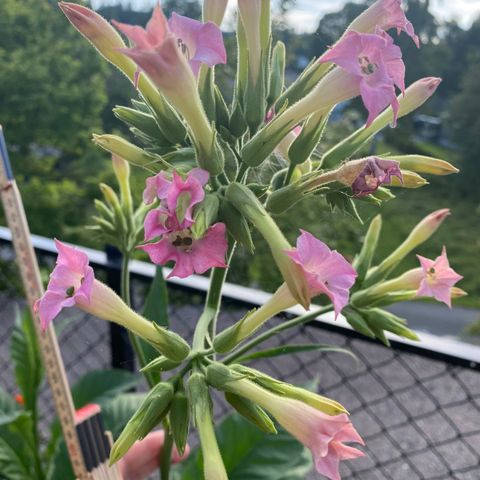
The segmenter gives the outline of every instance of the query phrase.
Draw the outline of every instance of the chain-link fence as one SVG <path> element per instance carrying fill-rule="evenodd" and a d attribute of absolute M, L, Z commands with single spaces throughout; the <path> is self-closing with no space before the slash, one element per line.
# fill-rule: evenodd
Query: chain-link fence
<path fill-rule="evenodd" d="M 342 464 L 342 478 L 364 480 L 480 480 L 480 374 L 477 363 L 468 364 L 465 360 L 396 343 L 391 350 L 345 329 L 334 328 L 321 322 L 314 323 L 284 332 L 264 344 L 261 348 L 290 343 L 322 343 L 336 345 L 349 349 L 358 358 L 357 362 L 345 354 L 311 352 L 259 361 L 254 366 L 278 378 L 300 385 L 314 378 L 318 379 L 320 392 L 339 401 L 349 409 L 354 424 L 366 442 L 366 457 Z M 89 370 L 110 367 L 115 346 L 110 341 L 110 326 L 105 322 L 72 311 L 60 335 L 60 344 L 69 379 L 72 383 Z M 4 240 L 0 245 L 0 352 L 0 384 L 13 395 L 17 393 L 9 360 L 9 338 L 16 306 L 22 305 L 21 295 L 15 285 L 15 268 L 10 244 Z M 172 328 L 189 340 L 202 307 L 205 291 L 170 282 L 169 289 L 171 300 L 169 311 Z M 221 327 L 231 324 L 251 308 L 252 301 L 225 298 L 219 321 Z M 135 275 L 133 279 L 134 297 L 141 303 L 149 281 L 148 275 Z M 42 395 L 45 422 L 52 415 L 46 386 Z M 51 264 L 54 257 L 44 248 L 39 256 L 42 264 Z M 95 267 L 96 276 L 107 275 L 106 263 L 97 260 Z M 219 394 L 217 401 L 217 416 L 223 415 L 227 410 Z M 127 359 L 120 361 L 114 351 L 116 365 L 132 369 L 132 362 Z M 280 316 L 271 323 L 283 321 Z"/>

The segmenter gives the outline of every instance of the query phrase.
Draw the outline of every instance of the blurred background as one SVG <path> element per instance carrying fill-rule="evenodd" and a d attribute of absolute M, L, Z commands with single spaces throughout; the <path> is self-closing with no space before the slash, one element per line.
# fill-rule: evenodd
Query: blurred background
<path fill-rule="evenodd" d="M 120 133 L 133 140 L 110 111 L 116 105 L 128 105 L 136 93 L 127 80 L 115 69 L 103 61 L 90 46 L 69 24 L 53 0 L 1 0 L 0 8 L 0 121 L 4 126 L 12 162 L 23 196 L 32 232 L 96 248 L 103 248 L 84 227 L 93 213 L 93 199 L 99 196 L 98 182 L 112 180 L 109 156 L 91 143 L 91 132 Z M 397 190 L 397 199 L 383 205 L 384 228 L 378 255 L 380 259 L 397 245 L 423 216 L 439 208 L 451 207 L 452 214 L 439 231 L 418 253 L 433 258 L 439 255 L 443 244 L 447 245 L 452 266 L 466 278 L 459 285 L 470 293 L 458 303 L 452 314 L 445 306 L 419 303 L 398 305 L 395 312 L 407 317 L 412 327 L 447 336 L 460 336 L 474 342 L 480 341 L 480 278 L 478 274 L 480 246 L 480 115 L 480 0 L 454 1 L 407 0 L 407 15 L 420 36 L 422 45 L 418 50 L 406 35 L 394 38 L 402 48 L 407 71 L 407 85 L 424 76 L 440 76 L 443 81 L 435 96 L 421 109 L 400 120 L 398 127 L 382 133 L 363 153 L 419 153 L 447 160 L 460 169 L 461 174 L 445 177 L 432 177 L 429 185 L 417 190 Z M 341 0 L 284 0 L 275 2 L 275 37 L 286 42 L 288 55 L 288 79 L 293 80 L 314 56 L 318 56 L 341 35 L 347 26 L 371 1 L 346 2 Z M 292 241 L 304 227 L 350 258 L 358 251 L 366 226 L 378 209 L 363 207 L 360 212 L 364 224 L 330 211 L 329 206 L 314 199 L 296 206 L 277 221 Z M 278 271 L 269 268 L 268 249 L 258 238 L 255 258 L 240 250 L 230 281 L 271 291 L 278 285 Z M 146 24 L 154 0 L 92 0 L 92 6 L 107 18 L 135 24 Z M 326 149 L 364 122 L 367 115 L 358 100 L 337 107 L 320 149 Z M 227 65 L 216 70 L 228 98 L 233 84 L 234 48 L 234 1 L 222 27 L 230 56 Z M 200 18 L 201 6 L 197 0 L 163 0 L 162 5 L 167 14 L 173 10 L 194 18 Z M 144 174 L 137 171 L 137 200 L 141 196 Z M 410 258 L 408 266 L 415 265 L 415 258 Z"/>

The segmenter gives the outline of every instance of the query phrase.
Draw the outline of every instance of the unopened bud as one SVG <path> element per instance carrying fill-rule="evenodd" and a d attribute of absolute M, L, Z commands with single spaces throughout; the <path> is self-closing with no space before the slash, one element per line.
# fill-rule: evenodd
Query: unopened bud
<path fill-rule="evenodd" d="M 210 21 L 214 23 L 218 26 L 220 26 L 223 20 L 228 2 L 228 0 L 204 0 L 203 5 L 203 15 L 202 13 L 203 22 L 207 22 Z"/>
<path fill-rule="evenodd" d="M 361 251 L 355 259 L 353 263 L 353 266 L 357 272 L 357 282 L 361 283 L 365 277 L 371 264 L 374 255 L 376 251 L 382 226 L 382 219 L 381 215 L 377 215 L 371 222 L 368 230 L 365 236 Z"/>
<path fill-rule="evenodd" d="M 388 159 L 398 161 L 402 170 L 409 170 L 415 172 L 436 175 L 448 175 L 454 173 L 459 173 L 458 169 L 448 162 L 439 159 L 421 155 L 406 155 L 392 156 L 388 155 Z"/>
<path fill-rule="evenodd" d="M 169 414 L 170 426 L 173 438 L 178 451 L 183 456 L 187 442 L 190 422 L 190 408 L 187 396 L 183 388 L 183 384 L 181 384 L 175 393 L 172 402 Z"/>
<path fill-rule="evenodd" d="M 173 396 L 173 388 L 171 384 L 166 382 L 161 382 L 156 385 L 148 394 L 138 409 L 129 421 L 113 446 L 110 455 L 110 465 L 115 463 L 124 456 L 136 440 L 142 439 L 162 421 L 166 414 Z"/>
<path fill-rule="evenodd" d="M 93 142 L 109 152 L 120 157 L 133 164 L 139 166 L 155 168 L 155 163 L 163 163 L 161 157 L 151 154 L 116 135 L 109 134 L 99 135 L 93 134 Z"/>
<path fill-rule="evenodd" d="M 169 359 L 174 361 L 181 362 L 187 357 L 190 352 L 190 347 L 184 339 L 177 334 L 162 327 L 153 322 L 153 326 L 154 326 L 159 335 L 156 344 L 157 347 L 162 354 Z"/>

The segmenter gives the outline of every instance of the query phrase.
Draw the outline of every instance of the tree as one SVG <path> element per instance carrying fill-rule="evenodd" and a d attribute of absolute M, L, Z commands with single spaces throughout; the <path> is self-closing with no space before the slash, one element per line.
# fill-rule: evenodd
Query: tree
<path fill-rule="evenodd" d="M 106 71 L 104 63 L 89 45 L 81 39 L 58 8 L 55 0 L 1 0 L 0 7 L 0 121 L 4 125 L 14 170 L 21 187 L 33 232 L 48 235 L 61 235 L 71 227 L 85 222 L 85 183 L 108 165 L 104 156 L 91 143 L 91 132 L 102 128 L 101 114 L 107 99 L 105 85 Z"/>

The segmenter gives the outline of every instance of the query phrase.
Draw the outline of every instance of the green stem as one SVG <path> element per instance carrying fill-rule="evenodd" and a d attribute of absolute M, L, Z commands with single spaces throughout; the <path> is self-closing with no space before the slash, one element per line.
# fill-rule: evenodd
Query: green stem
<path fill-rule="evenodd" d="M 124 253 L 122 260 L 121 283 L 121 297 L 129 307 L 131 306 L 130 285 L 130 276 L 129 271 L 130 253 Z M 141 368 L 147 364 L 147 360 L 145 357 L 143 349 L 138 336 L 137 336 L 129 330 L 128 331 L 129 338 Z M 150 388 L 152 388 L 157 384 L 151 372 L 144 372 L 144 376 Z"/>
<path fill-rule="evenodd" d="M 173 438 L 168 421 L 164 421 L 164 434 L 165 432 L 164 443 L 161 451 L 160 458 L 160 476 L 161 480 L 169 480 L 171 463 L 171 458 L 173 446 Z"/>
<path fill-rule="evenodd" d="M 220 307 L 223 286 L 227 274 L 228 268 L 213 268 L 210 279 L 210 284 L 205 304 L 204 310 L 198 321 L 194 334 L 192 347 L 194 351 L 203 350 L 205 347 L 205 341 L 209 333 L 209 328 L 213 340 L 216 328 L 216 321 Z M 229 250 L 227 253 L 227 265 L 229 264 L 236 244 L 234 243 L 229 245 Z"/>
<path fill-rule="evenodd" d="M 282 185 L 286 186 L 289 185 L 290 182 L 294 172 L 296 165 L 290 162 L 286 176 L 284 180 L 284 184 Z"/>
<path fill-rule="evenodd" d="M 310 322 L 319 316 L 332 310 L 333 306 L 326 306 L 328 307 L 323 307 L 312 312 L 282 323 L 266 331 L 262 334 L 253 339 L 223 358 L 222 362 L 226 364 L 231 363 L 242 355 L 256 346 L 264 342 L 273 336 L 285 330 Z"/>

